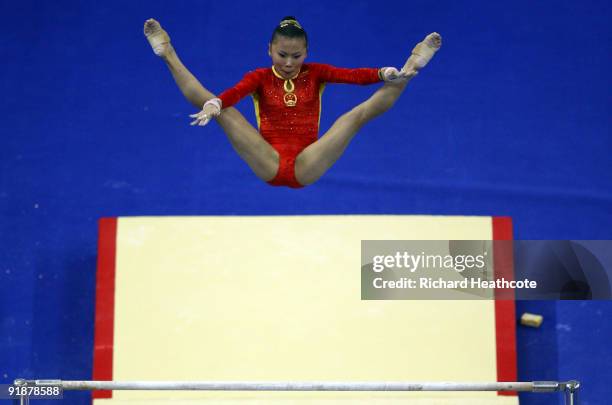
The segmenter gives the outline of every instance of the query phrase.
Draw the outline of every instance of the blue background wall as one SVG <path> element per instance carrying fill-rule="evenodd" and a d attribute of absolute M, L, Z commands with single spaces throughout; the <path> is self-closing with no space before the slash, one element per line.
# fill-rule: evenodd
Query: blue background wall
<path fill-rule="evenodd" d="M 339 2 L 313 0 L 278 3 L 267 1 L 207 2 L 201 1 L 81 2 L 5 1 L 0 2 L 3 28 L 0 38 L 1 71 L 0 198 L 0 383 L 19 377 L 89 379 L 91 374 L 97 219 L 106 216 L 151 215 L 368 214 L 512 215 L 517 239 L 612 239 L 611 89 L 611 4 L 606 1 L 521 1 L 502 3 L 485 1 Z M 349 67 L 401 65 L 416 42 L 434 29 L 444 36 L 443 49 L 409 87 L 392 111 L 365 127 L 342 158 L 319 183 L 299 191 L 273 188 L 257 180 L 234 152 L 216 123 L 203 128 L 189 128 L 187 115 L 195 111 L 181 97 L 163 63 L 154 56 L 142 34 L 143 20 L 154 16 L 167 28 L 184 63 L 215 93 L 233 84 L 248 70 L 270 64 L 266 50 L 271 30 L 284 15 L 296 15 L 310 34 L 310 60 Z M 584 404 L 601 404 L 609 400 L 612 356 L 612 306 L 610 302 L 521 302 L 517 310 L 541 313 L 547 318 L 541 329 L 518 328 L 520 379 L 578 379 L 584 380 Z M 328 86 L 323 101 L 322 129 L 328 128 L 334 119 L 373 92 L 375 87 Z M 531 394 L 522 397 L 524 404 L 551 403 L 552 396 Z M 88 403 L 88 394 L 69 393 L 70 403 Z M 253 122 L 252 104 L 246 99 L 238 107 Z"/>

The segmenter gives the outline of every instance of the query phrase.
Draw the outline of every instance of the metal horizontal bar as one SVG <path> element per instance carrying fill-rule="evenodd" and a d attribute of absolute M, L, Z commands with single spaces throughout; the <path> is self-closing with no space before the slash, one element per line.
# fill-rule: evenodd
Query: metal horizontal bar
<path fill-rule="evenodd" d="M 381 381 L 367 382 L 344 381 L 346 382 L 308 381 L 303 382 L 295 381 L 77 381 L 55 380 L 18 380 L 23 384 L 38 386 L 59 386 L 66 390 L 164 390 L 187 391 L 345 391 L 505 391 L 536 392 L 552 392 L 564 389 L 564 383 L 551 381 L 531 382 L 392 382 Z"/>

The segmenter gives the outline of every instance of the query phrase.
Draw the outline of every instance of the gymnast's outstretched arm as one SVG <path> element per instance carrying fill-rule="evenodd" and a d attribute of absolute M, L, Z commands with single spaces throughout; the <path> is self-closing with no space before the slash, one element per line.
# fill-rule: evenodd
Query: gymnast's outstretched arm
<path fill-rule="evenodd" d="M 184 65 L 179 58 L 175 50 L 170 42 L 170 37 L 155 19 L 150 19 L 145 22 L 144 28 L 144 32 L 152 47 L 155 54 L 162 58 L 167 65 L 177 85 L 185 97 L 191 104 L 200 109 L 205 102 L 215 97 L 215 96 L 202 86 L 202 85 L 188 69 Z"/>

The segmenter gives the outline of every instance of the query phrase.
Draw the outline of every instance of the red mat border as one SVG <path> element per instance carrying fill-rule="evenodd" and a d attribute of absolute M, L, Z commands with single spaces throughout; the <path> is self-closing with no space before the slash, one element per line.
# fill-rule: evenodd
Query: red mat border
<path fill-rule="evenodd" d="M 94 335 L 93 380 L 113 380 L 113 368 L 115 289 L 116 245 L 118 218 L 101 218 L 99 222 L 98 257 L 97 265 L 95 315 Z M 112 398 L 112 391 L 93 391 L 92 399 L 107 398 Z"/>
<path fill-rule="evenodd" d="M 508 381 L 512 382 L 518 379 L 516 343 L 516 318 L 515 299 L 513 291 L 503 290 L 496 290 L 495 311 L 496 333 L 497 377 L 500 382 Z M 513 250 L 511 242 L 494 242 L 498 241 L 509 241 L 513 240 L 512 218 L 508 217 L 492 217 L 493 238 L 494 270 L 496 279 L 502 277 L 508 280 L 514 280 Z M 517 392 L 498 392 L 498 395 L 517 396 Z"/>
<path fill-rule="evenodd" d="M 99 224 L 98 257 L 97 266 L 93 366 L 93 380 L 112 380 L 113 375 L 114 314 L 116 255 L 116 243 L 118 223 L 118 218 L 101 218 Z M 497 361 L 497 381 L 517 381 L 516 327 L 515 316 L 515 299 L 504 294 L 503 299 L 496 299 L 495 306 Z M 494 265 L 496 277 L 502 276 L 508 279 L 513 279 L 513 265 L 511 243 L 498 244 L 494 243 Z M 493 240 L 513 240 L 512 221 L 510 217 L 492 217 L 492 226 Z M 91 394 L 93 399 L 106 398 L 112 398 L 112 391 L 95 391 Z M 517 395 L 516 392 L 500 392 L 499 395 Z"/>

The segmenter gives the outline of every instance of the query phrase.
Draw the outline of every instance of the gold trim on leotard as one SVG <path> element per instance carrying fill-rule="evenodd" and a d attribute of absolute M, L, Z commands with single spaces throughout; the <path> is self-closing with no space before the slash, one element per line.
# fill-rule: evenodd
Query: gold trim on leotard
<path fill-rule="evenodd" d="M 279 74 L 276 70 L 274 66 L 272 66 L 272 71 L 275 77 L 284 80 L 283 86 L 285 93 L 284 98 L 284 102 L 286 106 L 290 107 L 294 107 L 297 103 L 297 95 L 294 93 L 295 89 L 295 84 L 293 83 L 293 79 L 297 78 L 300 72 L 299 72 L 294 76 L 292 78 L 286 79 Z"/>

